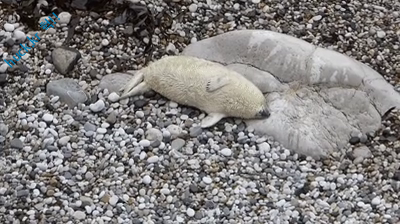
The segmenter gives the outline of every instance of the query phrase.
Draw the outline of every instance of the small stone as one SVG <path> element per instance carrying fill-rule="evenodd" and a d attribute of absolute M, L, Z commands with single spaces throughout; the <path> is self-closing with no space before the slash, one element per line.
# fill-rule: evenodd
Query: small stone
<path fill-rule="evenodd" d="M 383 31 L 377 31 L 377 33 L 376 33 L 378 38 L 384 38 L 386 35 L 387 34 Z"/>
<path fill-rule="evenodd" d="M 25 197 L 29 195 L 29 190 L 25 189 L 23 190 L 21 190 L 17 191 L 17 192 L 16 196 L 19 197 Z"/>
<path fill-rule="evenodd" d="M 2 123 L 0 123 L 0 136 L 4 136 L 4 138 L 7 134 L 9 130 L 8 126 L 6 124 Z"/>
<path fill-rule="evenodd" d="M 91 180 L 94 176 L 91 172 L 86 172 L 85 175 L 85 179 L 87 180 Z"/>
<path fill-rule="evenodd" d="M 260 3 L 261 0 L 251 0 L 252 2 L 252 3 L 256 4 Z"/>
<path fill-rule="evenodd" d="M 11 140 L 10 145 L 12 148 L 21 149 L 23 149 L 23 142 L 18 138 L 13 138 L 15 139 Z"/>
<path fill-rule="evenodd" d="M 97 127 L 94 125 L 88 122 L 87 121 L 84 125 L 84 130 L 87 131 L 94 131 L 92 132 L 96 131 Z"/>
<path fill-rule="evenodd" d="M 175 139 L 176 138 L 181 134 L 182 130 L 183 129 L 179 127 L 179 126 L 171 124 L 171 125 L 168 126 L 167 129 L 171 135 L 171 139 Z"/>
<path fill-rule="evenodd" d="M 58 15 L 59 21 L 59 23 L 62 24 L 68 24 L 70 22 L 71 18 L 71 14 L 68 12 L 62 12 Z"/>
<path fill-rule="evenodd" d="M 372 154 L 370 150 L 367 146 L 362 146 L 358 147 L 353 150 L 353 154 L 354 158 L 359 158 L 357 157 L 364 158 L 362 159 L 368 158 L 372 156 Z"/>
<path fill-rule="evenodd" d="M 318 21 L 322 19 L 322 16 L 320 15 L 316 15 L 318 16 L 315 16 L 311 19 L 314 21 Z"/>
<path fill-rule="evenodd" d="M 149 140 L 145 139 L 144 139 L 140 141 L 139 144 L 140 145 L 143 147 L 149 147 L 151 143 L 150 142 Z"/>
<path fill-rule="evenodd" d="M 189 7 L 189 11 L 192 12 L 192 13 L 197 11 L 198 5 L 194 3 L 192 3 Z"/>
<path fill-rule="evenodd" d="M 155 128 L 152 128 L 146 131 L 146 139 L 150 141 L 154 141 L 159 140 L 157 141 L 162 141 L 163 137 L 162 132 L 159 130 Z"/>
<path fill-rule="evenodd" d="M 115 124 L 117 120 L 117 113 L 114 111 L 112 111 L 108 116 L 106 120 L 109 124 Z"/>
<path fill-rule="evenodd" d="M 15 27 L 11 24 L 7 23 L 4 24 L 4 29 L 9 32 L 10 32 L 14 31 Z"/>
<path fill-rule="evenodd" d="M 188 208 L 187 211 L 188 212 L 186 212 L 189 217 L 193 217 L 195 215 L 195 211 L 191 208 Z"/>
<path fill-rule="evenodd" d="M 171 142 L 171 149 L 179 150 L 180 149 L 185 145 L 185 141 L 183 139 L 179 138 L 176 139 Z"/>
<path fill-rule="evenodd" d="M 157 163 L 159 161 L 159 157 L 157 156 L 152 156 L 148 158 L 147 161 L 149 163 Z"/>
<path fill-rule="evenodd" d="M 69 137 L 71 136 L 65 136 L 59 139 L 59 143 L 62 147 L 63 146 L 67 145 L 71 138 Z"/>
<path fill-rule="evenodd" d="M 23 32 L 19 30 L 15 30 L 14 33 L 14 37 L 16 40 L 23 41 L 26 39 L 26 34 Z"/>
<path fill-rule="evenodd" d="M 81 57 L 81 55 L 79 51 L 75 49 L 63 46 L 53 50 L 51 55 L 53 62 L 54 65 L 57 71 L 64 75 L 65 75 L 72 71 L 75 66 L 77 62 Z"/>
<path fill-rule="evenodd" d="M 145 115 L 143 111 L 136 111 L 135 115 L 139 118 L 143 118 Z"/>
<path fill-rule="evenodd" d="M 123 32 L 124 32 L 124 34 L 128 35 L 132 35 L 134 31 L 133 27 L 131 26 L 126 26 L 126 27 Z"/>
<path fill-rule="evenodd" d="M 113 92 L 109 94 L 108 99 L 109 101 L 113 102 L 117 102 L 118 101 L 120 97 L 117 93 Z"/>
<path fill-rule="evenodd" d="M 263 142 L 263 143 L 258 144 L 258 148 L 260 151 L 260 153 L 265 154 L 265 153 L 270 151 L 271 147 L 270 146 L 267 142 Z"/>
<path fill-rule="evenodd" d="M 54 116 L 50 114 L 47 114 L 47 113 L 43 115 L 42 118 L 45 122 L 52 122 L 54 118 Z"/>
<path fill-rule="evenodd" d="M 145 175 L 142 179 L 142 182 L 145 184 L 150 184 L 152 180 L 152 179 L 149 175 Z"/>
<path fill-rule="evenodd" d="M 95 103 L 94 104 L 90 104 L 89 109 L 90 107 L 90 110 L 94 112 L 98 112 L 102 111 L 105 107 L 105 105 L 104 101 L 100 99 L 101 100 L 99 100 Z"/>
<path fill-rule="evenodd" d="M 195 126 L 197 127 L 191 127 L 189 130 L 189 134 L 191 137 L 195 137 L 199 136 L 202 132 L 203 131 L 201 127 L 199 126 Z"/>
<path fill-rule="evenodd" d="M 110 197 L 112 198 L 109 199 L 109 204 L 113 206 L 115 206 L 117 203 L 119 199 L 118 196 L 114 195 Z"/>
<path fill-rule="evenodd" d="M 354 145 L 359 143 L 360 142 L 360 138 L 358 137 L 351 137 L 349 141 L 350 144 Z"/>
<path fill-rule="evenodd" d="M 232 150 L 228 148 L 225 148 L 223 149 L 219 152 L 223 155 L 228 157 L 232 155 Z"/>
<path fill-rule="evenodd" d="M 204 176 L 202 179 L 204 183 L 209 184 L 213 183 L 212 182 L 212 179 L 210 177 Z"/>
<path fill-rule="evenodd" d="M 160 191 L 160 193 L 164 194 L 165 195 L 169 195 L 170 194 L 170 190 L 166 188 L 162 188 Z"/>
<path fill-rule="evenodd" d="M 88 98 L 86 94 L 82 89 L 76 80 L 68 78 L 63 78 L 65 79 L 62 79 L 51 81 L 47 84 L 46 88 L 46 92 L 48 96 L 54 95 L 55 96 L 59 97 L 59 100 L 65 103 L 70 107 L 73 107 L 80 103 L 84 103 Z"/>
<path fill-rule="evenodd" d="M 77 220 L 82 220 L 86 218 L 86 214 L 82 211 L 75 211 L 73 215 L 73 217 Z"/>
<path fill-rule="evenodd" d="M 379 197 L 376 197 L 372 199 L 371 204 L 377 206 L 375 205 L 379 205 L 381 201 Z"/>
<path fill-rule="evenodd" d="M 103 46 L 108 46 L 109 45 L 109 41 L 107 39 L 103 39 L 101 43 L 102 43 Z"/>

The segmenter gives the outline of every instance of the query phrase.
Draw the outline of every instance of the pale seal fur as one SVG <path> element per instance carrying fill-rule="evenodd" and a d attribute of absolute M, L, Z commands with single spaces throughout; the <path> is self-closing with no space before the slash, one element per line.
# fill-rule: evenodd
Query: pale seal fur
<path fill-rule="evenodd" d="M 224 117 L 237 117 L 247 119 L 254 119 L 267 118 L 270 114 L 267 106 L 267 102 L 263 94 L 254 84 L 238 73 L 220 64 L 191 56 L 167 56 L 138 71 L 129 83 L 124 87 L 124 91 L 120 99 L 141 94 L 151 89 L 169 99 L 178 103 L 198 108 L 209 115 L 201 121 L 201 128 L 211 127 Z"/>

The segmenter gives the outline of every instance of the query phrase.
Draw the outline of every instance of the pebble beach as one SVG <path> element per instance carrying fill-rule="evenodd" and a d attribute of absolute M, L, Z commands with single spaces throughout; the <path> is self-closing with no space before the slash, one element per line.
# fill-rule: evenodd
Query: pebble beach
<path fill-rule="evenodd" d="M 333 224 L 400 223 L 400 110 L 394 109 L 382 117 L 382 128 L 375 133 L 353 136 L 346 147 L 318 160 L 298 154 L 286 148 L 269 136 L 257 136 L 241 119 L 225 118 L 213 128 L 202 129 L 199 122 L 206 115 L 197 109 L 179 105 L 154 92 L 118 101 L 119 94 L 100 87 L 103 77 L 120 71 L 116 58 L 125 60 L 128 71 L 143 68 L 145 61 L 144 51 L 149 40 L 144 32 L 142 40 L 131 36 L 136 30 L 134 24 L 111 25 L 109 17 L 112 12 L 97 13 L 91 12 L 81 17 L 66 50 L 52 51 L 62 46 L 67 37 L 72 12 L 64 11 L 58 15 L 59 19 L 54 28 L 33 30 L 20 23 L 18 13 L 9 10 L 0 1 L 0 130 L 0 223 L 125 223 L 129 224 L 216 223 L 227 224 L 252 223 L 269 224 L 320 223 Z M 188 44 L 233 30 L 248 29 L 262 29 L 288 34 L 318 46 L 338 51 L 371 66 L 400 92 L 400 2 L 396 0 L 335 1 L 294 0 L 232 0 L 226 1 L 196 0 L 148 1 L 130 0 L 135 4 L 143 5 L 155 14 L 167 11 L 170 19 L 159 26 L 169 24 L 167 28 L 156 27 L 152 37 L 153 51 L 152 61 L 167 55 L 178 55 Z M 10 67 L 3 59 L 10 60 L 21 48 L 21 43 L 33 46 L 25 40 L 37 33 L 40 39 L 15 66 Z M 66 87 L 79 89 L 86 94 L 69 96 L 73 100 L 67 103 L 55 94 L 64 92 Z M 65 52 L 76 56 L 62 75 L 62 57 Z M 55 17 L 46 13 L 42 18 Z"/>

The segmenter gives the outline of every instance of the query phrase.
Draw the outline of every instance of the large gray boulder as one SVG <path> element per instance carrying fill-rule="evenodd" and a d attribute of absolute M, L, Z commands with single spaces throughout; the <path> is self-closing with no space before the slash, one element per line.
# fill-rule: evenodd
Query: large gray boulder
<path fill-rule="evenodd" d="M 255 30 L 240 30 L 223 34 L 191 44 L 181 54 L 193 56 L 221 63 L 242 74 L 258 86 L 268 99 L 271 115 L 267 120 L 246 120 L 248 126 L 253 127 L 258 134 L 272 136 L 286 147 L 302 154 L 317 157 L 326 156 L 331 152 L 345 146 L 353 133 L 366 133 L 377 130 L 381 123 L 381 115 L 394 106 L 400 107 L 400 96 L 382 76 L 368 66 L 340 53 L 330 50 L 317 47 L 302 40 L 287 35 L 269 31 Z"/>

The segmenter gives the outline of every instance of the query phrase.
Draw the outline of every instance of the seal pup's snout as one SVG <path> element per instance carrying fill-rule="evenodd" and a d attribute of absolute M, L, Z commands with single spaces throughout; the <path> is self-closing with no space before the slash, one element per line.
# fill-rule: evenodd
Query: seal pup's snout
<path fill-rule="evenodd" d="M 257 116 L 257 117 L 262 118 L 268 118 L 270 115 L 270 113 L 268 109 L 266 108 L 261 109 L 258 113 Z"/>
<path fill-rule="evenodd" d="M 264 108 L 261 112 L 262 113 L 260 113 L 263 118 L 268 118 L 270 115 L 270 113 L 268 109 Z"/>

